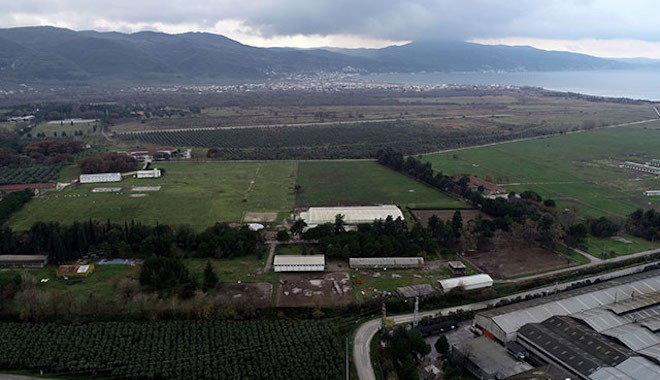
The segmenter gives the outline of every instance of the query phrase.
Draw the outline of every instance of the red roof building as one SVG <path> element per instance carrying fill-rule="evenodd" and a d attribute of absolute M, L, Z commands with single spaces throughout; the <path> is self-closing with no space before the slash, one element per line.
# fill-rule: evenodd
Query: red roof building
<path fill-rule="evenodd" d="M 474 191 L 478 191 L 481 186 L 484 193 L 489 194 L 502 194 L 506 193 L 506 189 L 502 187 L 492 183 L 471 175 L 469 178 L 468 188 Z"/>

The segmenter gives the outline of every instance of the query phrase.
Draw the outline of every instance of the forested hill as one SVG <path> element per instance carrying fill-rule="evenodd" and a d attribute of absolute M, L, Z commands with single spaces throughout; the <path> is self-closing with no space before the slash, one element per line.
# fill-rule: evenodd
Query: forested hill
<path fill-rule="evenodd" d="M 24 28 L 0 29 L 0 77 L 6 82 L 36 85 L 44 83 L 93 84 L 134 83 L 162 83 L 223 82 L 261 80 L 289 73 L 345 70 L 349 68 L 365 72 L 383 72 L 517 70 L 581 70 L 631 67 L 632 64 L 572 53 L 544 51 L 528 47 L 490 46 L 459 42 L 419 42 L 379 49 L 317 49 L 259 48 L 248 46 L 220 35 L 201 33 L 168 34 L 152 32 L 126 34 L 113 32 L 75 31 L 51 27 L 28 27 Z"/>

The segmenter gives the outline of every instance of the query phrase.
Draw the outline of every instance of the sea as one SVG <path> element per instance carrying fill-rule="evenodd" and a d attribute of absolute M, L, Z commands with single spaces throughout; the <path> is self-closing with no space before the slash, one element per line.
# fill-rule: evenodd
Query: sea
<path fill-rule="evenodd" d="M 447 84 L 496 85 L 530 86 L 565 92 L 571 92 L 598 96 L 615 97 L 660 101 L 660 69 L 640 69 L 636 70 L 609 70 L 575 71 L 514 72 L 425 73 L 397 73 L 375 74 L 365 75 L 364 79 L 377 82 L 407 84 L 428 84 L 432 85 Z"/>

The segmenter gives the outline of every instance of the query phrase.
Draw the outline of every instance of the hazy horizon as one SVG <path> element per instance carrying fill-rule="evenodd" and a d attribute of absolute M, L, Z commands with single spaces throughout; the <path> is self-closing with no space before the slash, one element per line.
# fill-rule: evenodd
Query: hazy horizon
<path fill-rule="evenodd" d="M 179 2 L 147 0 L 138 2 L 121 0 L 111 2 L 103 1 L 63 0 L 56 2 L 44 0 L 27 0 L 19 2 L 6 2 L 0 5 L 0 28 L 28 26 L 54 26 L 76 30 L 113 31 L 127 33 L 151 31 L 173 34 L 188 32 L 206 32 L 222 35 L 250 46 L 310 48 L 316 47 L 353 48 L 379 48 L 425 39 L 461 41 L 514 46 L 526 45 L 541 49 L 567 51 L 607 58 L 660 58 L 660 32 L 655 19 L 655 2 L 647 0 L 625 1 L 610 0 L 596 1 L 519 1 L 467 0 L 459 3 L 451 0 L 397 0 L 385 2 L 374 0 L 321 0 L 310 2 L 299 0 L 264 0 L 257 2 L 241 2 L 233 0 L 189 0 L 183 8 Z"/>

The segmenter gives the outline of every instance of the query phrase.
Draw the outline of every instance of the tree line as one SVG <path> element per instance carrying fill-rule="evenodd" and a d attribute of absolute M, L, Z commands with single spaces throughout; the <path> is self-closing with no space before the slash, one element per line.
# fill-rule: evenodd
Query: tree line
<path fill-rule="evenodd" d="M 219 258 L 245 256 L 252 254 L 263 255 L 263 241 L 260 235 L 246 227 L 234 228 L 218 223 L 199 233 L 186 225 L 172 227 L 164 224 L 148 225 L 133 221 L 127 221 L 122 224 L 90 220 L 85 222 L 76 221 L 70 224 L 62 224 L 55 222 L 37 222 L 26 232 L 15 232 L 7 226 L 0 228 L 0 253 L 5 254 L 35 254 L 48 255 L 50 263 L 61 264 L 71 260 L 79 259 L 89 254 L 112 257 L 146 257 L 153 256 L 173 257 L 181 253 L 195 257 L 212 257 Z"/>
<path fill-rule="evenodd" d="M 135 170 L 137 166 L 136 160 L 131 156 L 124 154 L 109 152 L 111 153 L 104 153 L 83 159 L 79 165 L 82 173 L 87 174 L 114 172 L 129 172 Z"/>

